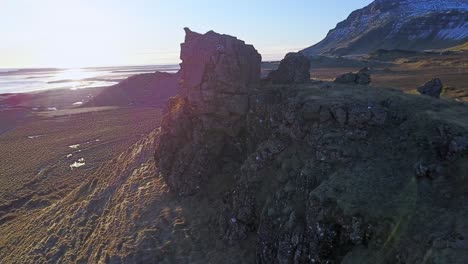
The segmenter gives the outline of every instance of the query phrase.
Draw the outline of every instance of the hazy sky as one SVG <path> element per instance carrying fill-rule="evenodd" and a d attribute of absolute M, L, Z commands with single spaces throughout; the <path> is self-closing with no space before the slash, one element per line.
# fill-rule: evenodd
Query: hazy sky
<path fill-rule="evenodd" d="M 323 39 L 327 32 L 356 9 L 361 8 L 372 2 L 372 0 L 263 0 L 212 1 L 194 0 L 189 1 L 173 0 L 0 0 L 0 68 L 27 67 L 71 67 L 92 66 L 179 63 L 179 45 L 184 39 L 183 27 L 188 27 L 195 31 L 203 33 L 211 29 L 221 33 L 233 35 L 255 46 L 265 60 L 278 59 L 289 51 L 296 51 L 311 45 Z"/>

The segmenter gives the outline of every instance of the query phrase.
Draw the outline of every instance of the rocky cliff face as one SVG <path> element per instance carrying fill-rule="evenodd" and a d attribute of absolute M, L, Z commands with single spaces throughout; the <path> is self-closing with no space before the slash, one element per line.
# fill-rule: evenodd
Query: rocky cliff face
<path fill-rule="evenodd" d="M 246 126 L 245 119 L 249 109 L 249 99 L 254 89 L 258 88 L 260 80 L 260 69 L 261 57 L 253 47 L 231 36 L 221 35 L 211 31 L 203 35 L 186 29 L 186 41 L 181 46 L 181 73 L 182 93 L 179 97 L 171 99 L 169 106 L 162 124 L 162 133 L 159 146 L 156 152 L 156 158 L 158 166 L 172 188 L 182 195 L 192 193 L 198 189 L 201 182 L 219 169 L 220 165 L 217 161 L 222 152 L 228 150 L 232 151 L 233 158 L 237 158 L 239 145 Z"/>
<path fill-rule="evenodd" d="M 445 1 L 433 0 L 377 0 L 364 8 L 353 12 L 346 20 L 339 23 L 336 28 L 331 30 L 325 39 L 313 46 L 301 51 L 305 54 L 310 55 L 322 54 L 327 55 L 338 55 L 365 54 L 380 49 L 393 49 L 418 50 L 448 48 L 468 41 L 468 2 L 461 0 L 449 0 Z"/>
<path fill-rule="evenodd" d="M 434 263 L 455 262 L 468 259 L 466 238 L 468 226 L 461 223 L 468 219 L 465 206 L 467 197 L 461 193 L 468 183 L 463 176 L 468 148 L 468 126 L 441 117 L 447 114 L 448 103 L 364 86 L 309 82 L 298 86 L 292 79 L 289 84 L 259 84 L 258 56 L 252 47 L 230 37 L 211 33 L 201 35 L 188 31 L 187 42 L 182 45 L 182 68 L 185 72 L 184 95 L 171 101 L 162 126 L 162 134 L 156 153 L 156 163 L 171 190 L 185 199 L 196 199 L 214 191 L 223 194 L 211 202 L 210 226 L 227 247 L 249 247 L 247 260 L 263 263 L 361 263 L 389 262 L 415 263 L 430 259 Z M 232 40 L 241 47 L 235 49 L 215 49 L 211 47 Z M 223 95 L 226 87 L 244 87 L 233 93 L 234 97 L 227 100 Z M 241 111 L 226 107 L 232 100 L 243 106 Z M 426 112 L 425 108 L 438 109 L 446 114 L 436 115 Z M 239 61 L 251 61 L 255 67 L 239 67 Z M 288 63 L 288 68 L 301 68 L 302 63 Z M 458 105 L 455 111 L 467 111 L 466 106 Z M 204 90 L 212 91 L 207 99 L 203 99 Z M 201 54 L 192 50 L 196 45 L 202 50 Z M 187 51 L 200 56 L 186 56 Z M 226 59 L 219 60 L 219 54 L 223 54 Z M 227 80 L 231 74 L 237 78 Z"/>

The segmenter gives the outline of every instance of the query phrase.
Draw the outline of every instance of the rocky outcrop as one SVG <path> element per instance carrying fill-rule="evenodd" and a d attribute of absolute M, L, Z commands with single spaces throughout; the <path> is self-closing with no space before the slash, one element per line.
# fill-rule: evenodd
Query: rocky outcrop
<path fill-rule="evenodd" d="M 452 206 L 442 201 L 445 194 L 460 188 L 448 178 L 453 165 L 461 167 L 467 150 L 466 137 L 468 127 L 450 123 L 434 123 L 430 113 L 422 115 L 412 112 L 416 108 L 425 108 L 428 103 L 425 97 L 420 100 L 397 92 L 370 90 L 360 86 L 332 87 L 324 85 L 308 86 L 288 91 L 283 88 L 271 89 L 260 94 L 249 115 L 248 135 L 256 147 L 241 166 L 236 187 L 229 194 L 222 223 L 226 241 L 230 244 L 244 243 L 250 235 L 255 234 L 257 241 L 257 260 L 261 263 L 341 263 L 372 263 L 383 256 L 378 252 L 384 248 L 386 259 L 391 263 L 399 259 L 404 262 L 419 263 L 430 250 L 434 261 L 439 258 L 447 260 L 443 249 L 436 249 L 442 240 L 456 248 L 464 243 L 450 235 L 449 225 L 456 222 L 440 215 L 438 211 Z M 414 236 L 429 226 L 443 233 L 448 240 L 441 239 L 431 230 L 414 241 Z M 387 242 L 393 230 L 405 230 Z M 467 219 L 468 215 L 460 212 L 451 217 Z M 423 164 L 419 174 L 413 170 L 417 164 Z M 449 195 L 450 199 L 465 200 L 465 197 Z M 460 226 L 455 233 L 463 234 L 468 232 Z M 432 241 L 430 245 L 423 245 L 417 241 Z M 463 178 L 462 174 L 457 174 L 455 183 Z M 459 259 L 466 259 L 468 255 L 461 254 Z M 401 168 L 399 173 L 391 172 L 396 168 Z M 404 227 L 398 225 L 405 218 Z M 458 254 L 455 248 L 450 254 Z M 434 204 L 435 199 L 441 203 Z"/>
<path fill-rule="evenodd" d="M 186 28 L 186 35 L 185 42 L 181 46 L 181 69 L 182 95 L 187 98 L 191 107 L 194 109 L 194 113 L 205 114 L 213 114 L 219 117 L 225 117 L 231 114 L 238 115 L 242 115 L 247 112 L 248 104 L 248 97 L 250 93 L 259 83 L 261 57 L 252 45 L 247 45 L 242 41 L 227 35 L 221 35 L 211 31 L 203 35 L 193 32 Z"/>
<path fill-rule="evenodd" d="M 261 57 L 253 47 L 234 37 L 218 34 L 212 31 L 202 34 L 193 32 L 186 28 L 186 36 L 185 41 L 181 46 L 181 79 L 182 91 L 179 97 L 171 100 L 162 124 L 162 133 L 155 157 L 162 174 L 167 180 L 169 185 L 181 195 L 192 194 L 199 188 L 201 183 L 212 175 L 221 165 L 217 158 L 224 149 L 232 149 L 234 159 L 239 158 L 238 147 L 239 142 L 242 138 L 242 133 L 245 129 L 245 118 L 249 108 L 249 98 L 260 81 L 260 69 Z"/>
<path fill-rule="evenodd" d="M 279 84 L 300 83 L 304 83 L 310 80 L 310 69 L 311 65 L 309 59 L 301 53 L 288 53 L 285 57 L 281 62 L 277 70 L 273 71 L 268 75 L 267 79 L 273 83 Z"/>
<path fill-rule="evenodd" d="M 436 78 L 434 78 L 426 83 L 422 86 L 417 89 L 420 94 L 429 96 L 437 98 L 439 98 L 441 93 L 442 93 L 443 87 L 442 81 L 440 79 Z"/>
<path fill-rule="evenodd" d="M 158 168 L 174 193 L 182 196 L 193 195 L 200 198 L 222 189 L 224 194 L 211 201 L 213 231 L 227 248 L 247 248 L 246 260 L 261 263 L 371 263 L 378 261 L 414 263 L 424 261 L 429 251 L 431 261 L 443 263 L 452 260 L 440 245 L 448 242 L 458 260 L 467 259 L 467 255 L 456 250 L 467 247 L 459 238 L 468 234 L 465 226 L 457 224 L 468 216 L 460 211 L 454 210 L 450 217 L 441 217 L 440 212 L 449 208 L 461 208 L 467 197 L 456 196 L 454 204 L 443 202 L 445 195 L 460 189 L 455 182 L 463 181 L 462 173 L 452 174 L 454 166 L 462 170 L 467 143 L 468 127 L 456 122 L 436 120 L 429 112 L 414 110 L 427 108 L 429 98 L 417 97 L 383 89 L 368 89 L 357 84 L 370 83 L 369 69 L 363 69 L 350 78 L 349 85 L 326 83 L 291 84 L 278 86 L 267 82 L 258 85 L 258 57 L 252 48 L 233 38 L 211 32 L 203 35 L 187 31 L 186 43 L 182 45 L 182 71 L 184 91 L 181 97 L 172 99 L 166 112 L 155 157 Z M 216 43 L 231 41 L 240 45 L 237 49 L 212 48 Z M 244 87 L 233 91 L 232 98 L 224 97 L 225 90 L 234 83 L 234 87 Z M 255 68 L 246 67 L 239 71 L 239 61 L 253 61 Z M 240 108 L 230 108 L 233 99 L 239 106 L 245 99 L 250 102 Z M 223 82 L 231 72 L 237 78 Z M 224 51 L 224 59 L 219 60 L 219 50 Z M 452 183 L 448 176 L 457 178 Z M 454 232 L 448 226 L 457 226 Z"/>
<path fill-rule="evenodd" d="M 348 84 L 369 85 L 371 81 L 370 69 L 367 66 L 356 73 L 347 73 L 339 76 L 335 79 L 334 83 Z"/>

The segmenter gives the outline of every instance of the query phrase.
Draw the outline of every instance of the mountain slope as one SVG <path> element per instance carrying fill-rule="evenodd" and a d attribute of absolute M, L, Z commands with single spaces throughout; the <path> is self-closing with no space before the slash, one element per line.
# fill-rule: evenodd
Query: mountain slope
<path fill-rule="evenodd" d="M 464 43 L 454 47 L 452 47 L 446 50 L 451 51 L 468 51 L 468 41 Z"/>
<path fill-rule="evenodd" d="M 337 24 L 336 28 L 331 30 L 323 41 L 301 51 L 307 55 L 315 55 L 319 54 L 330 55 L 344 55 L 369 53 L 378 49 L 395 49 L 418 50 L 447 48 L 458 45 L 468 40 L 468 1 L 464 0 L 377 0 L 366 7 L 352 12 L 347 19 Z"/>

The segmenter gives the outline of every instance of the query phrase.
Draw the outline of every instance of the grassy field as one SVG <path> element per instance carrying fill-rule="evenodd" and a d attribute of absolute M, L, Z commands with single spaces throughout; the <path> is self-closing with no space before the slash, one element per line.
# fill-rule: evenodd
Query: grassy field
<path fill-rule="evenodd" d="M 135 142 L 145 135 L 159 126 L 160 118 L 160 110 L 156 108 L 85 108 L 47 112 L 34 112 L 12 129 L 0 134 L 0 159 L 2 166 L 0 166 L 0 223 L 13 217 L 18 210 L 42 208 L 61 198 L 78 185 L 91 173 L 104 162 L 109 160 L 124 151 Z"/>
<path fill-rule="evenodd" d="M 448 97 L 459 99 L 461 101 L 468 101 L 468 53 L 459 53 L 461 54 L 443 55 L 431 55 L 416 57 L 409 59 L 403 58 L 397 59 L 392 63 L 388 65 L 376 66 L 372 67 L 372 86 L 387 87 L 395 88 L 405 91 L 412 92 L 429 80 L 436 77 L 441 79 L 445 87 L 452 88 L 446 93 Z M 333 80 L 339 75 L 345 73 L 359 70 L 359 67 L 340 67 L 337 64 L 336 67 L 326 68 L 316 68 L 311 71 L 312 78 L 324 80 Z"/>

